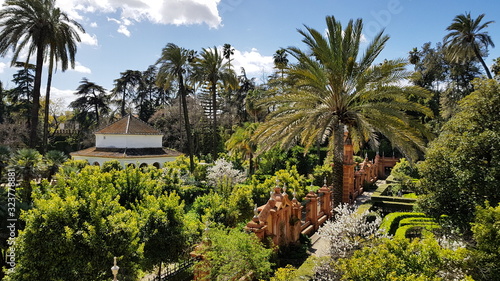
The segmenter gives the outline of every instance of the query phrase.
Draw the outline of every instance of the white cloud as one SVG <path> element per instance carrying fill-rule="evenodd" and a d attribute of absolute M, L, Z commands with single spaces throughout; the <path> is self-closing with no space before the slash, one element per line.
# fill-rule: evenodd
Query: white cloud
<path fill-rule="evenodd" d="M 98 26 L 99 25 L 95 22 L 91 22 L 93 23 L 90 23 L 90 26 L 93 28 L 97 28 Z"/>
<path fill-rule="evenodd" d="M 91 35 L 88 33 L 80 33 L 79 36 L 80 34 L 81 43 L 84 44 L 92 46 L 98 46 L 98 40 L 96 35 L 95 34 Z"/>
<path fill-rule="evenodd" d="M 235 50 L 232 62 L 233 67 L 238 75 L 242 66 L 245 69 L 246 73 L 249 78 L 254 77 L 258 79 L 262 80 L 261 77 L 270 75 L 272 73 L 274 66 L 274 61 L 272 56 L 264 56 L 256 49 L 252 47 L 251 51 L 243 51 Z"/>
<path fill-rule="evenodd" d="M 90 74 L 91 73 L 91 69 L 87 67 L 82 65 L 77 60 L 75 63 L 75 68 L 71 70 L 81 73 L 85 73 Z"/>
<path fill-rule="evenodd" d="M 126 35 L 128 30 L 126 27 L 132 24 L 132 20 L 137 22 L 145 20 L 155 23 L 162 24 L 187 25 L 196 24 L 205 24 L 212 28 L 216 28 L 220 26 L 222 20 L 220 16 L 219 9 L 220 0 L 122 0 L 58 0 L 57 5 L 75 20 L 82 20 L 85 13 L 91 13 L 98 12 L 103 14 L 110 13 L 120 13 L 120 20 L 108 18 L 120 25 L 118 30 Z"/>
<path fill-rule="evenodd" d="M 122 34 L 128 37 L 130 37 L 131 33 L 130 32 L 125 25 L 120 25 L 117 31 L 117 32 Z"/>
<path fill-rule="evenodd" d="M 64 108 L 68 108 L 69 104 L 74 100 L 75 100 L 75 96 L 74 94 L 75 90 L 61 90 L 57 88 L 53 87 L 51 87 L 51 91 L 50 96 L 51 101 L 55 101 L 58 103 L 62 103 Z M 45 93 L 45 89 L 42 89 L 42 93 Z"/>
<path fill-rule="evenodd" d="M 5 63 L 1 62 L 0 63 L 0 73 L 3 73 L 4 71 L 7 66 Z"/>

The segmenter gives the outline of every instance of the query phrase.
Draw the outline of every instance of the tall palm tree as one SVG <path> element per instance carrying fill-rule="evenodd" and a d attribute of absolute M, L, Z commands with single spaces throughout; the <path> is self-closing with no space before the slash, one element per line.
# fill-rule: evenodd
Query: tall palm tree
<path fill-rule="evenodd" d="M 231 56 L 233 56 L 235 51 L 229 43 L 225 43 L 223 46 L 223 54 L 224 58 L 228 60 L 228 68 L 231 69 Z"/>
<path fill-rule="evenodd" d="M 49 52 L 48 57 L 49 62 L 45 101 L 44 116 L 43 143 L 43 150 L 46 151 L 48 142 L 48 127 L 50 100 L 50 96 L 52 77 L 54 67 L 54 63 L 61 62 L 61 70 L 63 71 L 67 70 L 70 63 L 71 68 L 75 68 L 75 57 L 77 50 L 77 42 L 82 42 L 78 33 L 78 31 L 85 33 L 85 31 L 79 23 L 71 19 L 63 12 L 61 12 L 59 8 L 54 8 L 50 10 L 49 20 L 51 27 L 51 31 L 46 39 L 48 51 Z"/>
<path fill-rule="evenodd" d="M 195 76 L 200 83 L 207 83 L 211 97 L 211 104 L 213 140 L 212 154 L 214 162 L 217 158 L 218 154 L 218 135 L 217 112 L 217 90 L 220 84 L 218 83 L 223 83 L 227 84 L 234 89 L 237 87 L 237 78 L 234 72 L 228 66 L 228 62 L 224 61 L 224 57 L 218 49 L 215 47 L 213 48 L 203 48 L 200 57 L 196 62 L 195 67 Z"/>
<path fill-rule="evenodd" d="M 142 82 L 142 72 L 135 70 L 128 70 L 120 73 L 121 77 L 115 80 L 115 87 L 112 91 L 116 96 L 121 94 L 121 98 L 117 100 L 120 105 L 120 112 L 122 117 L 126 115 L 126 109 L 127 99 L 133 99 L 136 93 Z"/>
<path fill-rule="evenodd" d="M 8 0 L 4 2 L 4 7 L 0 12 L 0 55 L 5 56 L 9 50 L 14 51 L 11 62 L 14 66 L 22 50 L 28 50 L 28 55 L 27 62 L 34 53 L 36 56 L 36 64 L 33 97 L 33 104 L 31 110 L 30 123 L 30 146 L 34 147 L 37 142 L 38 117 L 40 93 L 42 75 L 43 63 L 51 37 L 55 34 L 62 35 L 54 27 L 51 16 L 58 13 L 52 13 L 55 9 L 55 0 Z M 62 54 L 56 52 L 56 56 L 61 56 Z M 60 17 L 63 14 L 59 13 Z M 63 18 L 63 21 L 67 18 Z"/>
<path fill-rule="evenodd" d="M 452 24 L 445 30 L 451 31 L 443 39 L 445 46 L 451 58 L 454 62 L 459 62 L 468 61 L 474 58 L 478 59 L 484 68 L 489 79 L 493 79 L 489 69 L 483 59 L 483 50 L 486 50 L 490 46 L 494 47 L 494 44 L 487 31 L 483 31 L 494 21 L 481 22 L 486 14 L 480 14 L 476 19 L 472 19 L 470 13 L 466 13 L 464 14 L 458 15 L 454 18 Z"/>
<path fill-rule="evenodd" d="M 194 57 L 194 51 L 188 50 L 178 46 L 172 43 L 168 43 L 162 51 L 161 57 L 157 60 L 156 64 L 159 65 L 157 82 L 165 89 L 170 88 L 171 84 L 177 84 L 178 94 L 183 109 L 184 123 L 188 145 L 188 151 L 190 162 L 190 171 L 194 172 L 194 143 L 191 131 L 191 125 L 189 119 L 189 114 L 187 104 L 188 89 L 185 83 L 186 77 L 188 77 L 190 70 L 190 63 Z"/>
<path fill-rule="evenodd" d="M 284 70 L 288 65 L 289 59 L 288 61 L 286 50 L 282 48 L 278 50 L 277 50 L 273 56 L 274 62 L 275 67 L 280 70 L 281 74 L 281 78 L 283 79 L 284 75 Z"/>
<path fill-rule="evenodd" d="M 106 89 L 101 86 L 94 83 L 90 81 L 87 78 L 83 78 L 79 85 L 75 94 L 81 96 L 70 104 L 70 107 L 77 109 L 81 109 L 78 111 L 85 114 L 87 114 L 92 111 L 94 112 L 96 124 L 97 128 L 100 124 L 100 118 L 102 114 L 107 114 L 110 110 L 109 104 L 110 102 L 110 96 L 106 93 Z"/>
<path fill-rule="evenodd" d="M 414 86 L 400 86 L 399 82 L 409 75 L 402 60 L 388 61 L 374 65 L 374 61 L 383 49 L 389 37 L 379 32 L 368 45 L 362 56 L 359 52 L 363 27 L 362 20 L 350 20 L 345 28 L 332 16 L 326 17 L 327 30 L 326 35 L 321 31 L 305 26 L 306 30 L 298 30 L 308 48 L 305 52 L 293 46 L 288 50 L 299 62 L 287 69 L 290 80 L 295 82 L 282 94 L 263 100 L 263 105 L 276 106 L 276 110 L 270 113 L 266 121 L 255 131 L 262 149 L 271 149 L 276 143 L 287 149 L 299 142 L 303 144 L 307 150 L 319 140 L 328 144 L 333 157 L 334 203 L 342 202 L 344 146 L 346 140 L 353 142 L 357 148 L 363 143 L 369 141 L 376 144 L 378 131 L 389 138 L 396 147 L 411 159 L 417 158 L 417 150 L 424 150 L 423 126 L 406 114 L 407 111 L 418 112 L 428 115 L 433 114 L 429 109 L 419 104 L 408 101 L 407 95 L 428 96 L 428 91 Z M 348 139 L 345 139 L 345 132 L 348 132 Z"/>

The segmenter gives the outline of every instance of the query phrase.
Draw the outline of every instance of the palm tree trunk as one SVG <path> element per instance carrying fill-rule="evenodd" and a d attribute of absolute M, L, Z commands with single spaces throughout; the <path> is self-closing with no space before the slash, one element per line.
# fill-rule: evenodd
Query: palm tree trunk
<path fill-rule="evenodd" d="M 338 117 L 334 118 L 333 131 L 333 151 L 334 155 L 333 156 L 333 207 L 338 206 L 342 202 L 343 194 L 343 179 L 344 145 L 344 126 L 340 121 Z"/>
<path fill-rule="evenodd" d="M 180 96 L 181 94 L 181 100 L 183 108 L 184 122 L 188 144 L 188 150 L 190 161 L 190 173 L 194 172 L 194 149 L 193 151 L 194 145 L 193 138 L 191 134 L 191 130 L 188 113 L 187 100 L 186 98 L 187 94 L 183 81 L 182 73 L 178 73 Z"/>
<path fill-rule="evenodd" d="M 54 55 L 52 49 L 51 50 L 50 55 L 50 59 L 48 72 L 48 76 L 46 90 L 45 102 L 44 115 L 43 139 L 43 146 L 42 150 L 43 152 L 47 152 L 48 140 L 49 110 L 50 100 L 50 96 L 52 77 L 53 69 Z"/>
<path fill-rule="evenodd" d="M 33 95 L 33 103 L 31 108 L 30 125 L 30 131 L 29 136 L 30 138 L 29 143 L 31 148 L 35 148 L 37 144 L 38 137 L 37 132 L 38 134 L 39 111 L 40 103 L 39 105 L 40 97 L 40 92 L 42 75 L 43 63 L 43 59 L 44 49 L 43 42 L 37 43 L 37 52 L 35 73 Z"/>
<path fill-rule="evenodd" d="M 212 146 L 213 152 L 212 151 L 213 156 L 213 161 L 217 160 L 218 152 L 218 142 L 217 121 L 217 114 L 216 93 L 216 82 L 212 81 L 211 89 L 212 95 L 212 100 L 213 128 L 212 126 L 213 134 L 213 148 Z"/>
<path fill-rule="evenodd" d="M 474 52 L 476 56 L 479 60 L 486 72 L 488 79 L 492 79 L 492 76 L 490 71 L 485 62 L 480 54 L 479 49 L 478 51 L 477 47 L 474 47 Z"/>

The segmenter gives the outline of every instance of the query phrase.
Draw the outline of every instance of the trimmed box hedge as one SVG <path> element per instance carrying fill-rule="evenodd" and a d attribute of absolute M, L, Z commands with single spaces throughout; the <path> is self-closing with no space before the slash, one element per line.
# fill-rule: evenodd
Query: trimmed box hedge
<path fill-rule="evenodd" d="M 385 233 L 391 235 L 395 235 L 397 229 L 398 229 L 400 221 L 406 218 L 415 217 L 422 217 L 420 218 L 426 217 L 425 214 L 421 213 L 409 212 L 395 212 L 389 214 L 385 216 L 380 226 L 380 229 L 383 229 Z"/>
<path fill-rule="evenodd" d="M 429 235 L 433 235 L 432 230 L 440 228 L 440 226 L 436 223 L 432 223 L 434 224 L 413 225 L 406 225 L 399 228 L 397 230 L 394 236 L 394 238 L 410 238 L 408 237 L 407 236 L 409 231 L 420 230 L 420 234 L 425 237 L 425 236 Z"/>

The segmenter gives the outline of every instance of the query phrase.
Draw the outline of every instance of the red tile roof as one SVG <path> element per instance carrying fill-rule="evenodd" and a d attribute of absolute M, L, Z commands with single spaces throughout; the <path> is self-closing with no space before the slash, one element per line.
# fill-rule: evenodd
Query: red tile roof
<path fill-rule="evenodd" d="M 113 123 L 108 126 L 97 131 L 96 134 L 120 134 L 141 135 L 161 135 L 163 134 L 145 122 L 137 118 L 130 115 L 128 115 Z"/>

